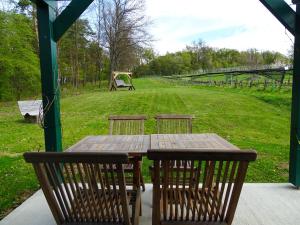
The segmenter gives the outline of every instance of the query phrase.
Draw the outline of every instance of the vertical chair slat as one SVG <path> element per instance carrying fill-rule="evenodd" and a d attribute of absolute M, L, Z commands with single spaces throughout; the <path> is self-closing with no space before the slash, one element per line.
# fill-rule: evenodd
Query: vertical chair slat
<path fill-rule="evenodd" d="M 245 178 L 247 169 L 248 167 L 248 162 L 240 162 L 238 167 L 238 171 L 236 179 L 236 184 L 233 191 L 235 193 L 232 197 L 229 204 L 228 212 L 226 216 L 225 221 L 230 224 L 232 223 L 234 214 L 237 206 L 238 201 L 241 191 Z"/>
<path fill-rule="evenodd" d="M 37 176 L 40 182 L 41 186 L 42 189 L 46 199 L 47 200 L 50 207 L 50 209 L 54 217 L 57 224 L 60 225 L 65 221 L 60 209 L 53 192 L 51 188 L 51 185 L 46 172 L 45 167 L 43 163 L 33 163 L 33 166 Z"/>
<path fill-rule="evenodd" d="M 119 201 L 120 197 L 117 192 L 117 183 L 115 177 L 114 169 L 112 164 L 110 164 L 110 172 L 112 184 L 113 190 L 114 195 L 113 193 L 113 195 L 115 199 L 115 204 L 118 218 L 118 222 L 121 218 L 121 214 L 119 206 Z"/>
<path fill-rule="evenodd" d="M 88 214 L 88 219 L 89 221 L 93 221 L 93 219 L 95 216 L 95 212 L 92 206 L 90 197 L 89 192 L 88 184 L 86 183 L 84 173 L 82 167 L 84 166 L 80 163 L 77 163 L 76 166 L 78 171 L 79 179 L 80 179 L 83 192 L 83 193 L 84 198 L 82 199 L 86 201 L 86 206 Z"/>
<path fill-rule="evenodd" d="M 116 215 L 114 209 L 113 194 L 112 192 L 110 183 L 109 178 L 109 172 L 107 168 L 108 166 L 109 165 L 105 164 L 103 166 L 104 175 L 106 186 L 106 187 L 108 194 L 109 209 L 111 213 L 112 217 L 112 221 L 115 222 L 116 222 Z"/>
<path fill-rule="evenodd" d="M 123 167 L 122 165 L 117 165 L 117 174 L 120 191 L 120 196 L 122 204 L 122 213 L 124 218 L 123 220 L 125 225 L 130 225 L 129 210 L 128 205 L 128 201 L 126 191 L 125 189 L 126 185 L 124 174 Z"/>
<path fill-rule="evenodd" d="M 74 181 L 71 180 L 71 176 L 69 171 L 70 165 L 67 168 L 67 163 L 64 163 L 64 168 L 66 175 L 66 180 L 68 181 L 69 185 L 74 201 L 71 201 L 74 206 L 74 213 L 78 222 L 82 222 L 83 217 L 84 219 L 84 214 L 82 212 L 80 205 L 76 196 L 76 192 L 74 186 Z M 70 198 L 71 200 L 71 197 Z"/>
<path fill-rule="evenodd" d="M 198 190 L 199 192 L 199 184 L 201 177 L 201 171 L 202 165 L 202 161 L 198 161 L 198 164 L 195 177 L 196 178 L 195 181 L 195 185 L 194 198 L 194 202 L 192 210 L 192 221 L 195 221 L 196 216 L 197 206 L 199 203 Z"/>
<path fill-rule="evenodd" d="M 199 194 L 200 194 L 199 196 L 201 200 L 199 205 L 201 214 L 198 215 L 198 220 L 204 220 L 205 222 L 205 219 L 204 219 L 208 210 L 207 208 L 206 201 L 207 200 L 205 196 L 205 191 L 207 183 L 208 183 L 207 180 L 209 169 L 209 161 L 205 161 L 204 167 L 204 171 L 203 180 L 202 188 Z"/>
<path fill-rule="evenodd" d="M 169 184 L 168 179 L 169 179 L 168 168 L 169 164 L 168 161 L 164 161 L 162 162 L 164 170 L 163 173 L 164 175 L 163 180 L 164 178 L 163 185 L 163 210 L 164 220 L 167 220 L 167 211 L 168 195 L 167 197 L 168 193 L 169 192 L 167 192 Z"/>
<path fill-rule="evenodd" d="M 97 189 L 95 186 L 95 182 L 93 180 L 92 176 L 91 176 L 89 168 L 88 169 L 89 164 L 83 164 L 83 171 L 85 174 L 85 175 L 87 182 L 87 186 L 89 187 L 87 191 L 88 191 L 88 196 L 90 196 L 90 200 L 92 208 L 91 210 L 93 210 L 94 214 L 93 218 L 96 220 L 100 221 L 100 216 L 98 212 L 98 208 L 96 202 L 96 196 L 95 196 Z"/>
<path fill-rule="evenodd" d="M 96 197 L 98 200 L 97 206 L 100 212 L 101 216 L 102 217 L 98 220 L 101 221 L 102 221 L 104 217 L 105 219 L 105 214 L 103 209 L 104 207 L 103 208 L 104 203 L 102 202 L 104 202 L 102 197 L 102 193 L 99 191 L 102 189 L 99 189 L 98 182 L 100 182 L 100 180 L 97 173 L 97 166 L 99 165 L 94 165 L 96 164 L 92 165 L 91 166 L 91 171 L 93 175 L 95 181 L 94 188 L 95 186 Z"/>
<path fill-rule="evenodd" d="M 72 199 L 73 198 L 71 194 L 71 191 L 68 189 L 70 188 L 68 184 L 67 184 L 63 175 L 63 172 L 61 166 L 64 166 L 62 165 L 57 164 L 59 163 L 55 163 L 55 167 L 58 172 L 59 175 L 62 179 L 63 185 L 67 194 L 68 199 Z M 73 222 L 75 222 L 80 219 L 79 218 L 76 212 L 76 209 L 74 204 L 73 201 L 70 201 L 71 208 L 72 210 L 72 214 L 71 212 L 69 213 L 71 217 Z"/>
<path fill-rule="evenodd" d="M 105 211 L 104 214 L 106 217 L 104 217 L 106 222 L 106 219 L 110 217 L 108 202 L 107 198 L 109 197 L 105 194 L 106 185 L 105 187 L 105 184 L 101 170 L 100 165 L 95 165 L 96 167 L 96 172 L 98 175 L 98 176 L 100 183 L 100 187 L 102 191 L 100 194 L 103 195 L 103 196 L 104 207 L 102 208 L 106 209 L 102 211 Z M 103 204 L 101 205 L 102 207 L 103 205 Z"/>
<path fill-rule="evenodd" d="M 233 162 L 231 169 L 229 180 L 227 186 L 227 188 L 225 198 L 223 205 L 221 216 L 221 220 L 223 220 L 225 215 L 226 210 L 227 210 L 229 198 L 231 193 L 231 189 L 233 185 L 234 178 L 236 170 L 237 163 L 238 162 L 234 161 Z"/>
<path fill-rule="evenodd" d="M 169 171 L 170 177 L 169 175 L 170 179 L 169 177 L 170 181 L 169 179 L 170 187 L 169 193 L 170 197 L 169 195 L 170 207 L 170 220 L 173 220 L 173 207 L 174 203 L 173 198 L 173 176 L 174 178 L 173 173 L 173 167 L 172 163 L 173 163 L 175 162 L 171 162 L 169 166 Z"/>
<path fill-rule="evenodd" d="M 181 166 L 179 162 L 177 160 L 176 162 L 176 182 L 175 197 L 175 219 L 177 222 L 178 218 L 178 208 L 180 203 L 179 188 L 180 170 L 180 166 Z"/>
<path fill-rule="evenodd" d="M 49 180 L 51 185 L 52 185 L 55 195 L 55 196 L 57 199 L 58 200 L 61 211 L 64 217 L 65 218 L 63 219 L 68 221 L 68 215 L 66 211 L 65 206 L 62 199 L 58 189 L 57 184 L 54 177 L 56 175 L 55 172 L 52 171 L 50 166 L 49 164 L 51 163 L 46 163 L 44 164 L 46 171 L 46 172 L 48 175 Z"/>
<path fill-rule="evenodd" d="M 84 203 L 84 199 L 82 195 L 78 181 L 78 179 L 75 171 L 77 167 L 75 165 L 77 164 L 70 163 L 70 165 L 73 181 L 76 189 L 74 195 L 75 193 L 75 198 L 79 199 L 78 198 L 79 196 L 80 205 L 77 206 L 81 208 L 84 215 L 84 218 L 83 218 L 85 221 L 88 220 L 89 217 L 85 202 Z"/>
<path fill-rule="evenodd" d="M 214 172 L 215 168 L 215 161 L 209 161 L 211 162 L 206 162 L 209 164 L 208 169 L 208 176 L 209 174 L 208 179 L 209 177 L 208 182 L 208 184 L 206 198 L 206 207 L 205 207 L 207 211 L 205 213 L 204 221 L 209 220 L 209 212 L 210 214 L 209 207 L 212 207 L 209 205 L 210 201 L 210 197 L 213 179 Z M 211 208 L 210 211 L 211 209 L 212 210 Z"/>
<path fill-rule="evenodd" d="M 214 186 L 215 189 L 213 191 L 212 206 L 211 211 L 209 216 L 209 220 L 211 221 L 215 220 L 213 219 L 218 216 L 216 207 L 217 207 L 218 194 L 219 186 L 221 175 L 222 170 L 223 166 L 223 161 L 219 161 L 218 171 L 217 174 L 216 178 L 216 182 Z"/>
<path fill-rule="evenodd" d="M 183 178 L 182 185 L 183 189 L 182 192 L 182 196 L 184 196 L 186 185 L 186 178 L 187 166 L 187 162 L 186 160 L 182 163 L 184 164 L 183 169 L 182 180 Z M 181 210 L 181 220 L 185 219 L 184 218 L 184 211 L 185 199 L 186 198 L 182 197 Z"/>
<path fill-rule="evenodd" d="M 60 207 L 63 208 L 66 213 L 66 218 L 68 218 L 68 220 L 72 221 L 72 216 L 71 211 L 69 206 L 69 202 L 67 200 L 67 196 L 66 198 L 64 189 L 61 184 L 64 179 L 63 175 L 57 170 L 55 163 L 50 163 L 48 164 L 51 172 L 52 178 L 55 184 L 58 188 L 57 190 L 63 204 L 64 205 Z"/>
<path fill-rule="evenodd" d="M 222 204 L 223 196 L 225 189 L 226 184 L 229 170 L 230 165 L 230 161 L 226 161 L 225 170 L 223 174 L 222 185 L 221 184 L 221 189 L 218 202 L 217 203 L 217 212 L 218 216 L 215 219 L 216 222 L 218 218 L 219 217 L 221 221 L 222 217 L 221 219 L 222 209 Z"/>
<path fill-rule="evenodd" d="M 193 161 L 192 159 L 191 164 L 189 171 L 189 177 L 188 188 L 189 186 L 188 190 L 188 194 L 187 199 L 188 197 L 187 204 L 187 208 L 186 206 L 187 210 L 186 208 L 187 211 L 186 216 L 186 220 L 189 220 L 191 207 L 191 202 L 192 194 L 194 187 L 194 180 L 193 182 L 194 176 L 194 159 Z"/>

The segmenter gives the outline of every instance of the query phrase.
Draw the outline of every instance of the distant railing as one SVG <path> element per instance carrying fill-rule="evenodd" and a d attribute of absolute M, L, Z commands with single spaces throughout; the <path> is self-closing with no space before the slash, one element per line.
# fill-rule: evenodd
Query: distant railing
<path fill-rule="evenodd" d="M 207 69 L 205 70 L 201 69 L 184 74 L 177 74 L 169 76 L 165 76 L 163 77 L 170 78 L 180 78 L 198 76 L 211 74 L 236 73 L 243 73 L 241 72 L 250 73 L 254 73 L 262 71 L 286 71 L 294 69 L 292 65 L 273 64 L 271 65 L 261 65 L 247 66 L 231 67 L 225 68 Z"/>

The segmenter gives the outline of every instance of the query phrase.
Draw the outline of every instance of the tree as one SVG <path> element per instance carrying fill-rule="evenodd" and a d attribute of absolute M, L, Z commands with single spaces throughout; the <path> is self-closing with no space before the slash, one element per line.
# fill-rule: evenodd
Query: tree
<path fill-rule="evenodd" d="M 79 86 L 80 82 L 83 83 L 85 82 L 87 74 L 86 73 L 87 58 L 91 59 L 87 55 L 87 49 L 89 45 L 89 38 L 92 34 L 91 29 L 87 20 L 79 19 L 73 24 L 60 41 L 58 45 L 59 47 L 59 55 L 60 75 L 62 80 L 67 82 L 71 82 L 73 86 L 77 88 Z"/>
<path fill-rule="evenodd" d="M 101 44 L 109 51 L 110 67 L 109 87 L 112 85 L 112 71 L 120 69 L 125 69 L 130 70 L 134 61 L 136 60 L 135 55 L 135 51 L 141 46 L 148 44 L 150 40 L 150 36 L 147 32 L 146 29 L 149 23 L 144 14 L 144 0 L 101 0 L 101 17 L 102 19 L 100 24 L 101 38 Z M 132 62 L 128 62 L 129 58 Z"/>
<path fill-rule="evenodd" d="M 30 95 L 34 94 L 37 95 L 40 88 L 39 67 L 38 58 L 32 43 L 35 37 L 32 31 L 31 23 L 30 19 L 23 15 L 13 13 L 3 12 L 0 11 L 0 86 L 0 100 L 20 99 L 24 95 Z"/>

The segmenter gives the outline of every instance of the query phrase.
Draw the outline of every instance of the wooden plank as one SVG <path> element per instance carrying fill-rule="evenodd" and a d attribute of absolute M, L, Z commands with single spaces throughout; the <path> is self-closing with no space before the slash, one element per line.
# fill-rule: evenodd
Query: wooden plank
<path fill-rule="evenodd" d="M 127 153 L 131 155 L 135 155 L 137 154 L 142 155 L 146 155 L 148 149 L 150 144 L 150 135 L 101 135 L 99 136 L 88 136 L 76 144 L 72 146 L 65 151 L 70 152 L 122 152 Z"/>
<path fill-rule="evenodd" d="M 159 114 L 161 115 L 157 115 L 156 114 L 155 119 L 192 119 L 195 117 L 192 115 L 186 115 L 170 114 Z"/>
<path fill-rule="evenodd" d="M 144 115 L 129 115 L 131 116 L 125 115 L 112 115 L 107 119 L 112 120 L 145 120 L 148 118 Z"/>
<path fill-rule="evenodd" d="M 216 134 L 152 134 L 150 138 L 150 149 L 155 149 L 160 150 L 167 149 L 171 150 L 172 149 L 210 149 L 214 150 L 214 149 L 227 151 L 228 150 L 239 150 L 239 148 L 230 143 Z"/>

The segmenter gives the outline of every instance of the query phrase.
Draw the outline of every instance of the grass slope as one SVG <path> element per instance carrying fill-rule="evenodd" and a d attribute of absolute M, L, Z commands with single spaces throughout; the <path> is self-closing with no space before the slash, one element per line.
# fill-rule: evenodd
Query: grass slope
<path fill-rule="evenodd" d="M 132 92 L 125 91 L 111 92 L 99 92 L 99 90 L 90 90 L 77 95 L 68 95 L 61 100 L 62 121 L 63 129 L 63 144 L 65 149 L 87 135 L 108 134 L 108 123 L 107 118 L 109 114 L 145 114 L 150 118 L 146 123 L 145 133 L 155 133 L 155 123 L 153 116 L 158 113 L 183 113 L 195 115 L 193 131 L 197 133 L 210 132 L 216 133 L 243 149 L 255 149 L 259 152 L 258 160 L 251 165 L 247 178 L 247 182 L 287 182 L 288 174 L 290 103 L 290 92 L 285 93 L 271 92 L 257 92 L 226 88 L 183 86 L 158 79 L 138 79 L 134 81 L 137 90 Z M 10 103 L 0 103 L 0 215 L 17 205 L 22 199 L 38 187 L 37 182 L 30 165 L 25 164 L 22 158 L 22 153 L 26 151 L 37 151 L 43 149 L 43 130 L 36 125 L 24 123 L 15 102 Z M 149 182 L 148 171 L 149 160 L 144 160 L 143 174 Z"/>

